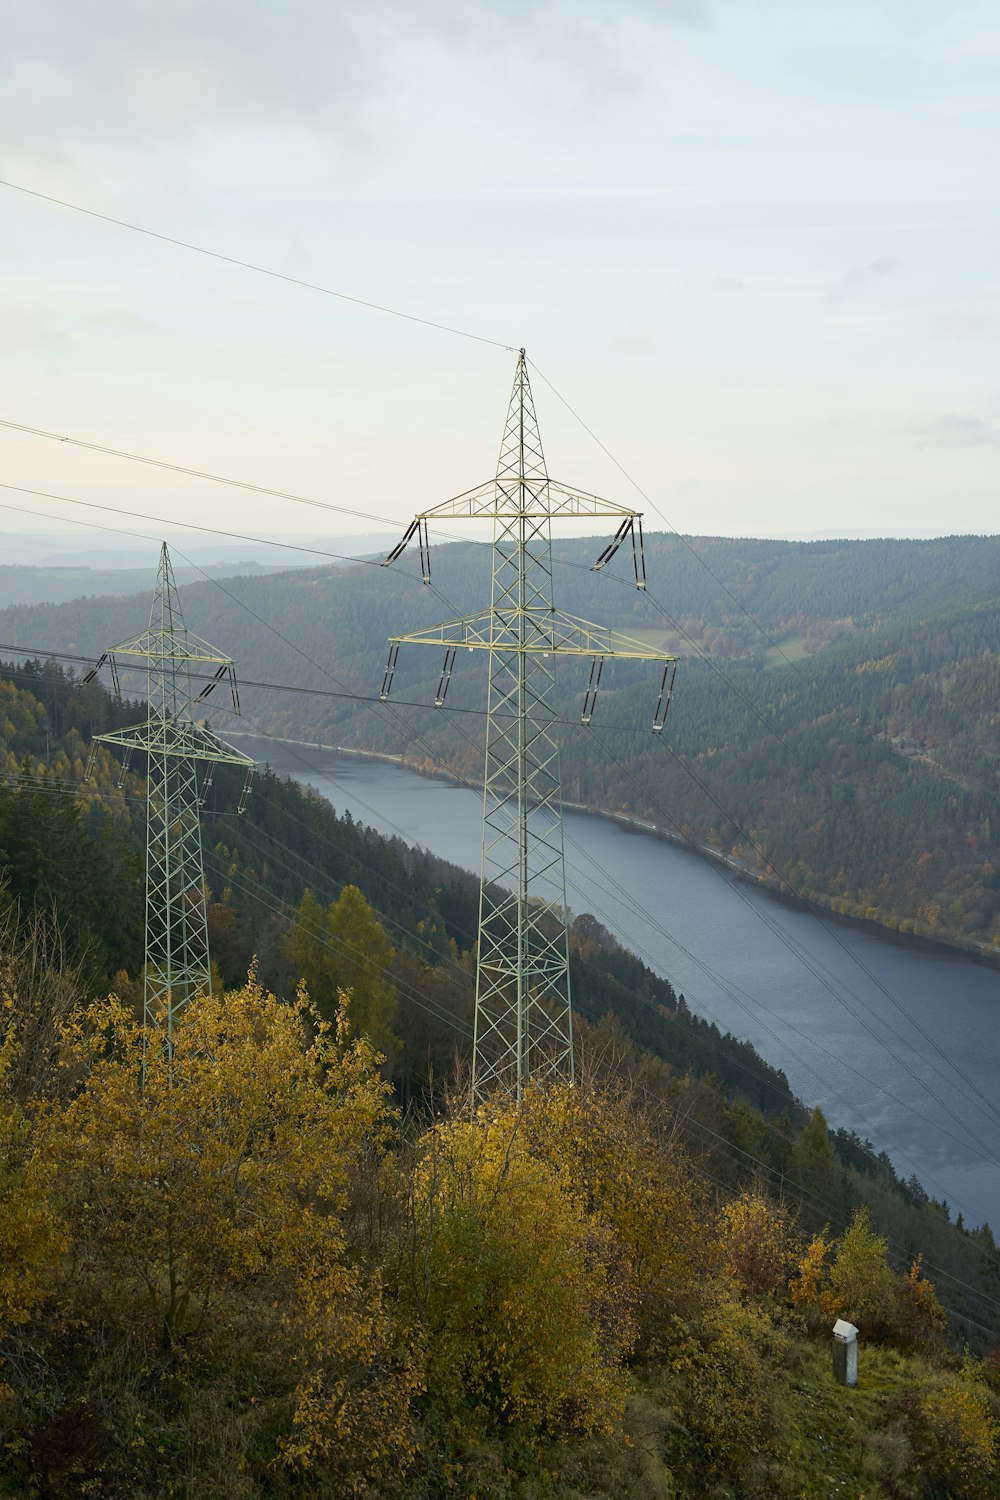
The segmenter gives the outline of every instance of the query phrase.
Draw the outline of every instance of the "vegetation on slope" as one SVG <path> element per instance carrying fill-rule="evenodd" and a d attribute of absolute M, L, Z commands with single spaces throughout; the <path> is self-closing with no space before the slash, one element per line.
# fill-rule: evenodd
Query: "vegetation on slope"
<path fill-rule="evenodd" d="M 0 1467 L 11 1493 L 137 1495 L 689 1496 L 988 1496 L 997 1485 L 997 1365 L 955 1351 L 968 1342 L 989 1355 L 1000 1269 L 990 1229 L 965 1232 L 871 1147 L 805 1111 L 752 1049 L 691 1016 L 681 998 L 586 917 L 573 930 L 581 1086 L 530 1093 L 521 1109 L 497 1098 L 473 1116 L 446 1087 L 467 1048 L 474 902 L 472 878 L 371 833 L 290 784 L 265 776 L 244 819 L 235 818 L 236 784 L 219 777 L 209 810 L 211 916 L 220 992 L 188 1010 L 170 1078 L 154 1038 L 141 1090 L 138 955 L 114 952 L 87 889 L 110 890 L 122 911 L 141 893 L 133 780 L 117 791 L 110 762 L 98 759 L 99 797 L 66 795 L 90 730 L 122 711 L 88 688 L 84 715 L 72 682 L 37 666 L 5 692 L 8 733 L 0 827 L 27 828 L 26 808 L 45 821 L 38 863 L 12 861 L 0 932 Z M 829 1378 L 829 1322 L 842 1314 L 863 1328 L 862 1388 L 846 1393 Z M 355 1014 L 388 1050 L 385 1064 L 344 1026 L 343 987 Z M 940 1303 L 952 1310 L 949 1347 Z"/>
<path fill-rule="evenodd" d="M 340 987 L 348 986 L 381 1016 L 376 1034 L 387 1053 L 386 1071 L 404 1105 L 423 1108 L 466 1061 L 471 1040 L 477 878 L 336 814 L 324 799 L 268 772 L 259 779 L 245 817 L 235 815 L 242 779 L 221 767 L 203 813 L 212 951 L 219 985 L 236 988 L 254 962 L 262 981 L 287 996 L 306 973 L 317 1005 L 332 1019 Z M 774 1188 L 802 1198 L 804 1223 L 845 1227 L 859 1203 L 869 1202 L 901 1268 L 918 1252 L 956 1279 L 945 1301 L 964 1319 L 963 1335 L 978 1338 L 979 1295 L 994 1288 L 990 1229 L 956 1233 L 945 1206 L 932 1201 L 917 1182 L 901 1183 L 885 1153 L 845 1132 L 831 1134 L 794 1099 L 785 1076 L 742 1041 L 694 1014 L 669 984 L 616 942 L 592 916 L 580 915 L 571 932 L 572 981 L 580 1045 L 676 1108 L 683 1137 L 717 1179 L 736 1189 L 762 1172 Z M 142 783 L 135 775 L 119 790 L 116 764 L 102 753 L 96 762 L 96 795 L 75 799 L 61 791 L 55 764 L 60 756 L 86 764 L 88 726 L 135 719 L 138 705 L 116 705 L 95 685 L 82 690 L 88 717 L 81 736 L 71 704 L 80 690 L 55 667 L 19 668 L 19 678 L 50 694 L 50 711 L 28 686 L 16 690 L 17 731 L 8 746 L 10 784 L 0 791 L 0 825 L 18 803 L 41 800 L 50 826 L 97 831 L 92 850 L 99 867 L 83 866 L 56 914 L 74 953 L 77 913 L 88 909 L 92 890 L 113 891 L 100 917 L 128 954 L 108 953 L 102 968 L 85 933 L 85 981 L 92 993 L 112 985 L 136 1004 L 140 1003 Z M 36 845 L 45 857 L 41 880 L 20 884 L 16 865 L 8 870 L 7 900 L 50 920 L 64 834 Z M 44 745 L 46 721 L 53 714 L 70 725 L 63 740 L 50 727 L 49 766 L 29 754 Z M 381 954 L 376 962 L 357 960 L 364 951 Z M 25 780 L 24 759 L 38 776 Z"/>
<path fill-rule="evenodd" d="M 995 1363 L 949 1353 L 942 1342 L 943 1312 L 918 1263 L 898 1276 L 863 1211 L 835 1242 L 802 1236 L 786 1207 L 755 1189 L 720 1197 L 682 1147 L 672 1116 L 624 1085 L 533 1086 L 520 1106 L 503 1096 L 474 1112 L 454 1104 L 430 1124 L 398 1117 L 369 1043 L 351 1038 L 346 1000 L 333 1026 L 304 997 L 281 1002 L 253 980 L 238 991 L 196 999 L 181 1020 L 171 1061 L 115 998 L 50 1014 L 49 1067 L 29 1081 L 18 1069 L 23 1021 L 8 967 L 0 1047 L 0 1460 L 8 1492 L 39 1495 L 228 1496 L 684 1497 L 985 1497 L 995 1492 L 1000 1444 L 1000 1381 Z M 829 1323 L 844 1315 L 862 1327 L 861 1384 L 855 1392 L 834 1386 L 829 1364 Z"/>
<path fill-rule="evenodd" d="M 94 796 L 78 786 L 92 730 L 137 714 L 47 665 L 29 664 L 0 682 L 5 734 L 0 829 L 8 880 L 0 911 L 0 1493 L 212 1496 L 781 1497 L 852 1495 L 878 1500 L 992 1496 L 1000 1479 L 1000 1377 L 994 1352 L 1000 1261 L 989 1227 L 968 1233 L 870 1146 L 805 1111 L 753 1049 L 693 1016 L 680 998 L 586 915 L 572 929 L 579 1087 L 531 1090 L 520 1108 L 500 1097 L 473 1114 L 449 1085 L 468 1050 L 475 909 L 474 879 L 352 822 L 295 785 L 265 774 L 243 820 L 234 816 L 239 784 L 222 772 L 205 813 L 217 992 L 187 1010 L 170 1066 L 151 1037 L 141 1069 L 141 783 L 97 756 Z M 862 1327 L 861 1387 L 850 1393 L 832 1383 L 828 1328 L 841 1315 Z"/>

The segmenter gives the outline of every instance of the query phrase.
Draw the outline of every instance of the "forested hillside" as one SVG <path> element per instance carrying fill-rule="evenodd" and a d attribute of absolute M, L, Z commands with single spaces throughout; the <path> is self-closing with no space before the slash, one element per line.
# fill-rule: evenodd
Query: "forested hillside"
<path fill-rule="evenodd" d="M 760 877 L 824 905 L 901 930 L 990 951 L 1000 942 L 1000 781 L 996 729 L 1000 684 L 1000 539 L 968 537 L 907 541 L 804 543 L 695 539 L 692 550 L 675 537 L 648 538 L 649 592 L 635 592 L 624 573 L 592 574 L 598 543 L 579 540 L 556 547 L 555 595 L 561 608 L 609 624 L 683 656 L 667 731 L 661 740 L 648 732 L 657 683 L 655 668 L 608 667 L 592 725 L 578 724 L 585 664 L 567 664 L 558 681 L 565 793 L 570 800 L 638 815 L 731 855 Z M 431 703 L 441 662 L 427 647 L 403 650 L 390 708 L 351 701 L 350 693 L 374 698 L 382 679 L 387 637 L 482 607 L 489 594 L 489 550 L 482 546 L 442 545 L 433 554 L 433 588 L 422 587 L 407 556 L 394 568 L 317 569 L 183 591 L 199 630 L 234 650 L 243 679 L 315 689 L 325 696 L 246 689 L 246 718 L 265 732 L 402 754 L 421 767 L 475 777 L 481 766 L 485 672 L 479 658 L 458 659 L 448 701 L 448 712 L 413 706 Z M 146 598 L 0 611 L 0 638 L 8 642 L 94 655 L 144 622 Z"/>
<path fill-rule="evenodd" d="M 476 907 L 475 878 L 337 816 L 323 800 L 267 773 L 238 818 L 239 779 L 221 770 L 203 812 L 217 993 L 189 1007 L 170 1061 L 140 1033 L 143 780 L 99 752 L 92 785 L 80 785 L 92 731 L 136 719 L 142 704 L 116 704 L 97 683 L 82 688 L 59 667 L 28 661 L 0 673 L 4 757 L 0 776 L 0 1232 L 0 1476 L 7 1492 L 42 1495 L 435 1496 L 795 1497 L 844 1491 L 880 1500 L 991 1495 L 1000 1455 L 1000 1382 L 995 1355 L 1000 1259 L 990 1228 L 964 1229 L 870 1144 L 828 1127 L 749 1046 L 691 1015 L 683 999 L 583 913 L 571 931 L 579 1088 L 532 1089 L 521 1108 L 500 1097 L 472 1114 L 465 1103 Z M 863 1327 L 862 1388 L 847 1393 L 829 1378 L 829 1324 L 842 1315 Z"/>
<path fill-rule="evenodd" d="M 90 598 L 123 597 L 143 590 L 147 582 L 146 571 L 138 568 L 104 568 L 66 565 L 34 566 L 2 564 L 0 568 L 0 606 L 30 605 L 42 602 L 60 603 L 83 597 Z M 186 583 L 208 574 L 224 578 L 237 574 L 250 576 L 274 570 L 251 561 L 242 564 L 209 566 L 203 570 L 179 564 L 175 575 L 180 583 Z"/>

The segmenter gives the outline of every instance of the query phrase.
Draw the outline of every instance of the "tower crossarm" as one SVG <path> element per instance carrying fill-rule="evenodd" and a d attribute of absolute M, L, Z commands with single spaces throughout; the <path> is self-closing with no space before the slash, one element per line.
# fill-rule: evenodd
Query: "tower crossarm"
<path fill-rule="evenodd" d="M 419 513 L 415 520 L 422 522 L 441 520 L 483 520 L 514 517 L 555 519 L 618 518 L 638 518 L 641 513 L 628 507 L 549 478 L 511 473 L 506 473 L 475 488 Z"/>
<path fill-rule="evenodd" d="M 640 590 L 646 587 L 646 569 L 641 512 L 548 478 L 543 472 L 526 473 L 512 468 L 498 473 L 495 479 L 415 515 L 401 539 L 383 561 L 385 567 L 396 561 L 415 537 L 419 548 L 422 580 L 427 585 L 431 582 L 430 527 L 435 520 L 493 522 L 495 544 L 502 536 L 513 542 L 515 529 L 528 524 L 533 539 L 538 542 L 543 531 L 548 538 L 552 520 L 618 520 L 619 526 L 592 567 L 601 571 L 629 538 L 635 584 Z"/>
<path fill-rule="evenodd" d="M 568 656 L 622 658 L 668 664 L 677 661 L 676 655 L 650 646 L 616 630 L 589 622 L 555 609 L 500 610 L 488 609 L 456 620 L 404 635 L 390 637 L 391 645 L 418 644 L 460 649 L 510 650 L 544 656 Z"/>
<path fill-rule="evenodd" d="M 226 668 L 234 667 L 233 658 L 221 653 L 209 643 L 185 629 L 166 632 L 148 630 L 108 649 L 105 656 L 124 657 L 183 665 L 194 663 Z"/>
<path fill-rule="evenodd" d="M 255 766 L 254 760 L 229 744 L 205 726 L 188 720 L 155 718 L 125 729 L 94 735 L 96 741 L 127 750 L 167 757 L 196 760 L 218 764 L 232 764 L 250 770 Z"/>

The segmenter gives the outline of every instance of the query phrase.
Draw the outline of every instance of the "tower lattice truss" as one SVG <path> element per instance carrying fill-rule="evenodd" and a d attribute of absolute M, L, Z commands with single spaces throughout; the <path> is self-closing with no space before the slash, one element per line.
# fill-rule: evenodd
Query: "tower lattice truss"
<path fill-rule="evenodd" d="M 163 1031 L 169 1050 L 178 1013 L 196 993 L 210 990 L 211 979 L 200 812 L 216 764 L 245 767 L 246 777 L 238 811 L 245 810 L 255 763 L 220 737 L 196 716 L 218 686 L 227 687 L 233 711 L 240 712 L 233 661 L 185 627 L 166 542 L 161 548 L 156 587 L 147 631 L 106 651 L 90 675 L 107 662 L 117 694 L 120 698 L 120 669 L 131 662 L 147 664 L 147 717 L 140 725 L 95 736 L 96 741 L 123 749 L 122 783 L 134 753 L 146 756 L 148 785 L 146 861 L 144 1022 Z"/>
<path fill-rule="evenodd" d="M 629 545 L 636 588 L 646 587 L 641 514 L 548 477 L 530 388 L 525 352 L 520 350 L 495 478 L 417 516 L 385 563 L 393 562 L 413 538 L 419 543 L 423 582 L 430 583 L 429 526 L 438 521 L 493 521 L 492 601 L 489 609 L 411 634 L 391 637 L 381 697 L 388 699 L 400 647 L 404 644 L 436 645 L 445 651 L 435 702 L 443 706 L 458 650 L 483 650 L 490 653 L 472 1087 L 478 1099 L 501 1087 L 520 1096 L 530 1076 L 573 1078 L 573 1049 L 563 824 L 554 699 L 557 661 L 562 657 L 591 658 L 581 722 L 589 724 L 606 660 L 628 659 L 663 663 L 652 729 L 663 730 L 678 659 L 627 636 L 557 610 L 553 601 L 552 521 L 606 518 L 618 527 L 594 566 L 602 569 L 623 545 Z"/>

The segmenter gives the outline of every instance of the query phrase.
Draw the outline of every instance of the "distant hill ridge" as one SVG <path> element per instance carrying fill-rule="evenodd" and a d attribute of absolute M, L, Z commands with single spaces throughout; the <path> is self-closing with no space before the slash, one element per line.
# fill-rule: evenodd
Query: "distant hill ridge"
<path fill-rule="evenodd" d="M 625 576 L 590 571 L 601 544 L 593 538 L 556 543 L 555 592 L 560 607 L 676 650 L 684 659 L 664 743 L 641 731 L 650 718 L 655 687 L 648 668 L 607 668 L 591 729 L 577 727 L 582 674 L 567 664 L 559 673 L 566 797 L 644 817 L 724 850 L 777 886 L 779 870 L 809 897 L 835 910 L 989 953 L 1000 946 L 1000 775 L 996 729 L 1000 687 L 1000 537 L 798 542 L 655 536 L 647 537 L 648 595 L 636 591 Z M 387 637 L 482 607 L 489 599 L 490 555 L 486 545 L 448 544 L 432 549 L 433 589 L 422 587 L 409 554 L 391 569 L 326 567 L 186 586 L 182 599 L 190 627 L 235 654 L 241 678 L 374 696 L 382 679 Z M 405 708 L 413 734 L 378 709 L 345 699 L 245 690 L 244 705 L 249 724 L 269 732 L 402 754 L 416 765 L 441 762 L 465 775 L 478 775 L 482 720 Z M 95 655 L 145 622 L 153 565 L 148 590 L 135 597 L 0 609 L 0 642 Z M 399 700 L 431 704 L 440 664 L 435 652 L 413 647 L 401 654 L 394 692 Z M 457 663 L 448 707 L 484 708 L 483 663 L 471 656 Z"/>

